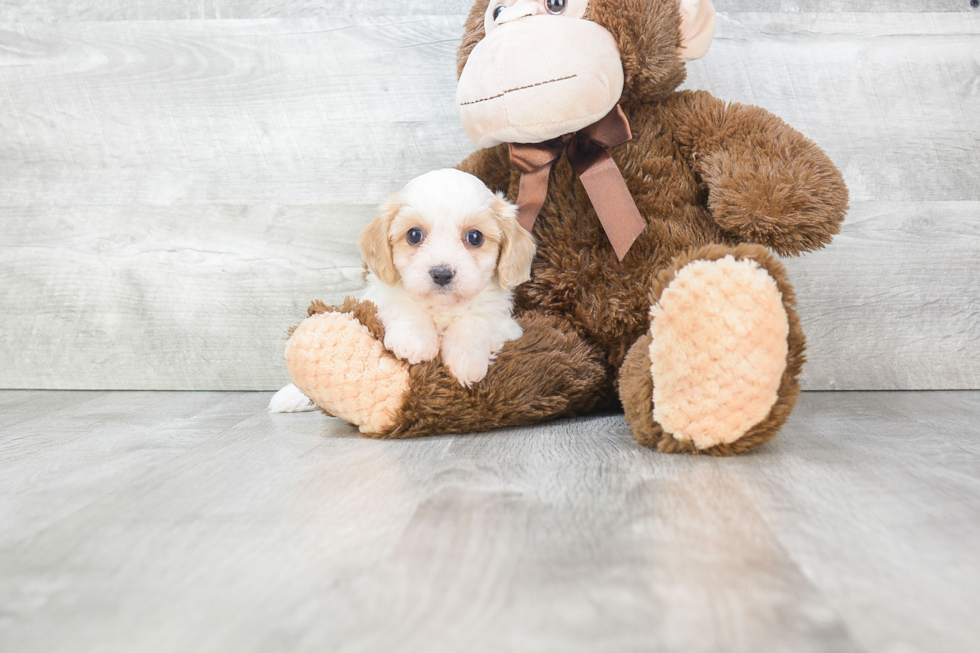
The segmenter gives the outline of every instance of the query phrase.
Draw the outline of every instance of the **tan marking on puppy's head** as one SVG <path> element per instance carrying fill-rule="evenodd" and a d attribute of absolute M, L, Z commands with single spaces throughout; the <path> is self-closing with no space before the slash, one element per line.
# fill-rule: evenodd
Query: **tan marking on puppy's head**
<path fill-rule="evenodd" d="M 364 259 L 370 270 L 379 280 L 388 285 L 395 285 L 399 279 L 399 275 L 394 263 L 394 257 L 391 233 L 391 225 L 405 205 L 403 199 L 400 194 L 395 194 L 382 205 L 377 215 L 364 229 L 359 238 L 358 244 Z"/>
<path fill-rule="evenodd" d="M 409 232 L 413 229 L 417 229 L 421 232 L 424 245 L 431 237 L 434 229 L 431 221 L 413 205 L 409 203 L 410 200 L 402 195 L 402 204 L 389 224 L 388 238 L 392 251 L 393 265 L 404 283 L 405 279 L 404 271 L 399 268 L 406 265 L 421 248 L 420 243 L 412 244 L 408 239 Z"/>
<path fill-rule="evenodd" d="M 509 291 L 530 279 L 531 267 L 536 248 L 533 236 L 517 222 L 517 207 L 504 199 L 499 193 L 493 205 L 493 216 L 501 232 L 500 250 L 497 263 L 498 280 L 502 288 Z"/>

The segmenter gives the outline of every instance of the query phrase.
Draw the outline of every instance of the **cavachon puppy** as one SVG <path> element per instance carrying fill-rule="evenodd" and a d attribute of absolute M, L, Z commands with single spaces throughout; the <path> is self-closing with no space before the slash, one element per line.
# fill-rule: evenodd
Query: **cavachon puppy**
<path fill-rule="evenodd" d="M 512 289 L 529 279 L 535 248 L 531 235 L 517 223 L 517 209 L 500 194 L 494 194 L 476 177 L 452 168 L 428 173 L 410 182 L 383 205 L 378 215 L 363 231 L 358 243 L 370 272 L 367 276 L 368 287 L 362 299 L 373 302 L 385 330 L 384 346 L 399 358 L 414 364 L 429 361 L 441 353 L 442 361 L 460 384 L 466 387 L 485 378 L 489 364 L 505 343 L 522 336 L 522 329 L 512 316 Z"/>
<path fill-rule="evenodd" d="M 492 193 L 478 178 L 455 169 L 443 169 L 419 176 L 390 198 L 360 236 L 359 245 L 369 271 L 362 300 L 372 302 L 385 329 L 384 346 L 400 359 L 415 364 L 434 360 L 438 355 L 459 384 L 466 387 L 485 378 L 490 364 L 505 343 L 519 338 L 524 331 L 513 317 L 513 289 L 529 279 L 535 248 L 532 236 L 517 222 L 517 208 L 499 194 Z M 301 412 L 315 409 L 316 405 L 292 384 L 276 393 L 268 409 L 273 412 Z"/>

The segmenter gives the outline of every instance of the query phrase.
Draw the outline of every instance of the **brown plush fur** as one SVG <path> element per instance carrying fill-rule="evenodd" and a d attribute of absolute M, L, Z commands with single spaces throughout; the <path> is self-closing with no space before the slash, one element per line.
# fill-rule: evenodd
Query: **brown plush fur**
<path fill-rule="evenodd" d="M 686 74 L 678 54 L 680 18 L 675 0 L 592 0 L 586 17 L 608 28 L 619 45 L 627 81 L 621 104 L 631 124 L 635 139 L 611 152 L 648 226 L 620 264 L 602 229 L 586 193 L 564 157 L 552 169 L 548 198 L 533 230 L 539 246 L 530 281 L 517 288 L 514 308 L 527 333 L 519 340 L 508 344 L 483 382 L 468 390 L 457 385 L 438 361 L 413 367 L 403 415 L 389 437 L 478 430 L 540 421 L 606 407 L 617 389 L 628 419 L 639 443 L 667 452 L 730 454 L 746 451 L 774 437 L 795 404 L 804 346 L 792 289 L 780 264 L 762 246 L 787 256 L 823 247 L 838 232 L 847 207 L 847 191 L 839 171 L 817 146 L 761 108 L 725 103 L 704 92 L 676 91 Z M 698 259 L 714 260 L 726 255 L 757 260 L 776 280 L 790 322 L 789 353 L 776 404 L 768 416 L 737 441 L 701 451 L 664 433 L 653 419 L 648 336 L 650 307 L 683 264 Z M 510 166 L 506 144 L 474 153 L 459 166 L 516 200 L 520 174 Z M 473 47 L 484 37 L 483 18 L 489 0 L 477 0 L 468 19 L 457 63 L 461 72 Z M 352 312 L 375 334 L 380 330 L 372 310 L 355 303 L 337 310 Z"/>
<path fill-rule="evenodd" d="M 632 430 L 635 439 L 643 446 L 656 447 L 665 435 L 663 429 L 653 418 L 653 380 L 650 373 L 651 365 L 649 350 L 652 338 L 649 333 L 644 333 L 631 347 L 620 369 L 620 375 L 617 383 L 620 400 L 624 410 L 625 417 Z"/>
<path fill-rule="evenodd" d="M 588 413 L 603 401 L 612 384 L 613 374 L 599 351 L 574 332 L 564 320 L 555 316 L 528 314 L 518 319 L 525 333 L 521 338 L 506 345 L 490 368 L 486 379 L 467 389 L 456 383 L 439 360 L 413 366 L 410 373 L 412 391 L 399 424 L 387 437 L 407 437 L 443 431 L 448 427 L 455 432 L 475 432 L 499 427 L 531 424 L 555 418 Z"/>

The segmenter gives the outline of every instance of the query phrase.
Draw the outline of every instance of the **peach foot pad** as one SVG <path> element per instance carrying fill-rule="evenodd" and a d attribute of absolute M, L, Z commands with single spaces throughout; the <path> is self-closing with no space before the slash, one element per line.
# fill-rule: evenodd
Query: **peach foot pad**
<path fill-rule="evenodd" d="M 302 392 L 327 412 L 357 425 L 362 433 L 370 435 L 383 434 L 394 427 L 409 387 L 408 363 L 395 358 L 352 314 L 329 312 L 314 315 L 303 321 L 294 331 L 287 343 L 285 357 L 291 380 Z"/>
<path fill-rule="evenodd" d="M 781 379 L 787 363 L 789 322 L 776 282 L 756 261 L 728 256 L 714 261 L 696 260 L 680 270 L 652 309 L 650 357 L 654 389 L 654 419 L 677 440 L 690 441 L 699 449 L 736 441 L 768 415 L 776 401 Z"/>

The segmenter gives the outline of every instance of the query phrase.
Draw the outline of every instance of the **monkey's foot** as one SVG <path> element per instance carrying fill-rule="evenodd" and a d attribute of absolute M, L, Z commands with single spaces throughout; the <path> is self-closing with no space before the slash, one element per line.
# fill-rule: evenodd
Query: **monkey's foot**
<path fill-rule="evenodd" d="M 285 357 L 292 382 L 327 414 L 342 418 L 355 425 L 366 435 L 382 435 L 395 427 L 409 388 L 409 366 L 386 350 L 383 344 L 383 330 L 374 313 L 373 305 L 349 299 L 342 307 L 329 308 L 319 303 L 314 303 L 307 318 L 294 329 L 287 343 Z"/>
<path fill-rule="evenodd" d="M 791 411 L 799 392 L 797 378 L 802 364 L 804 340 L 793 308 L 795 301 L 781 265 L 763 248 L 755 246 L 726 247 L 713 245 L 677 259 L 670 269 L 660 275 L 653 291 L 650 332 L 633 345 L 621 372 L 620 394 L 636 438 L 640 443 L 669 452 L 729 454 L 745 451 L 773 438 Z"/>

